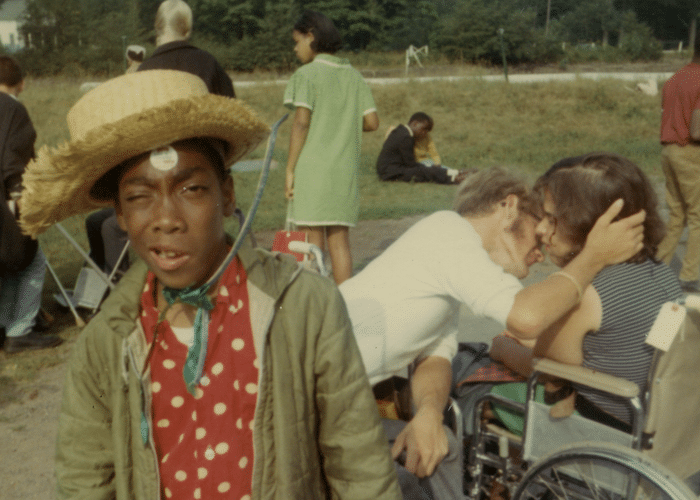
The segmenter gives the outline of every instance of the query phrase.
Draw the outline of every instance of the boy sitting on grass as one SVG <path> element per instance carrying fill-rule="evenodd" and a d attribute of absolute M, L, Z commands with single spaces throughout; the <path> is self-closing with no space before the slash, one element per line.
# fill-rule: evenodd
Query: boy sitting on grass
<path fill-rule="evenodd" d="M 441 184 L 459 184 L 469 172 L 443 167 L 439 162 L 431 161 L 417 161 L 415 151 L 417 144 L 429 151 L 428 145 L 432 143 L 429 134 L 433 127 L 433 119 L 424 112 L 417 112 L 412 115 L 407 125 L 401 124 L 391 130 L 387 136 L 377 161 L 377 172 L 381 180 L 387 181 L 422 182 L 433 182 Z"/>
<path fill-rule="evenodd" d="M 387 444 L 342 299 L 331 281 L 300 269 L 294 260 L 244 245 L 230 261 L 231 241 L 224 231 L 224 220 L 235 208 L 234 184 L 227 167 L 256 146 L 267 133 L 267 127 L 238 100 L 210 94 L 201 78 L 186 72 L 154 70 L 125 75 L 105 83 L 84 96 L 68 113 L 72 141 L 52 151 L 44 147 L 24 178 L 22 225 L 34 235 L 61 219 L 113 201 L 121 225 L 142 261 L 135 263 L 76 342 L 67 372 L 58 433 L 56 467 L 58 498 L 100 498 L 137 499 L 169 498 L 284 499 L 298 498 L 397 499 L 400 495 Z"/>

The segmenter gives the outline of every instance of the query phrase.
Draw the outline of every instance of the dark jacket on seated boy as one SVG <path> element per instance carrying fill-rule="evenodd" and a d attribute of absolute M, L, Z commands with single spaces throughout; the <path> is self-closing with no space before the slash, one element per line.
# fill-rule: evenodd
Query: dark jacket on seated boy
<path fill-rule="evenodd" d="M 422 163 L 416 161 L 414 153 L 415 132 L 412 127 L 416 122 L 412 121 L 407 125 L 399 125 L 388 135 L 377 160 L 377 172 L 380 178 L 385 181 L 426 182 L 432 182 L 444 184 L 453 184 L 454 181 L 445 169 L 438 165 L 429 167 Z M 418 125 L 424 125 L 421 121 Z"/>

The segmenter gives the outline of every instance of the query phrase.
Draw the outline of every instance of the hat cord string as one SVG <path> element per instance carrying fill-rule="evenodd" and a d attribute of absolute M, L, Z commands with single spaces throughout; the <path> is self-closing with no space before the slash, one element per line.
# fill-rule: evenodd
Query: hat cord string
<path fill-rule="evenodd" d="M 188 352 L 183 372 L 183 377 L 189 393 L 193 394 L 202 376 L 206 356 L 208 339 L 209 312 L 214 306 L 208 295 L 210 288 L 216 284 L 240 248 L 250 228 L 261 199 L 268 177 L 277 134 L 280 126 L 289 115 L 285 113 L 272 127 L 258 184 L 254 198 L 247 216 L 240 229 L 236 239 L 231 249 L 217 270 L 206 283 L 197 288 L 187 287 L 183 289 L 177 289 L 166 287 L 162 290 L 167 303 L 166 309 L 160 314 L 155 328 L 153 342 L 150 346 L 142 374 L 144 374 L 150 362 L 155 344 L 158 326 L 164 319 L 166 311 L 177 301 L 197 307 L 197 311 L 194 323 L 194 341 Z"/>

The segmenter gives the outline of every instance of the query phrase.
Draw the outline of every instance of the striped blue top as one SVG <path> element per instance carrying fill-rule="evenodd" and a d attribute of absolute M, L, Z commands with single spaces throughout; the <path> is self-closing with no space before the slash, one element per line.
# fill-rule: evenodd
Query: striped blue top
<path fill-rule="evenodd" d="M 602 318 L 600 330 L 587 333 L 583 341 L 584 366 L 638 383 L 640 390 L 645 390 L 654 349 L 645 344 L 645 340 L 663 303 L 678 299 L 682 293 L 675 275 L 666 264 L 648 260 L 640 264 L 624 263 L 606 268 L 597 275 L 592 283 L 601 298 L 602 306 Z M 578 393 L 600 408 L 628 424 L 631 420 L 631 410 L 624 400 L 581 386 L 576 386 Z"/>

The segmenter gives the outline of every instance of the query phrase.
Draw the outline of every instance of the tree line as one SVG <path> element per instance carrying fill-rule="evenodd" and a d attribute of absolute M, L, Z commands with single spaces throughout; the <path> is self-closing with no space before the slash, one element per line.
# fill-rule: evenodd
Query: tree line
<path fill-rule="evenodd" d="M 511 63 L 546 63 L 573 57 L 595 57 L 590 49 L 592 42 L 603 50 L 605 57 L 634 60 L 659 58 L 661 54 L 659 39 L 693 40 L 700 4 L 697 0 L 188 0 L 194 14 L 194 43 L 211 51 L 229 70 L 250 71 L 259 68 L 281 71 L 292 70 L 296 64 L 292 50 L 291 27 L 302 9 L 319 10 L 333 19 L 343 37 L 346 51 L 401 51 L 412 44 L 416 46 L 429 45 L 432 53 L 442 54 L 452 60 L 500 63 L 502 47 Z M 143 44 L 152 52 L 155 39 L 153 22 L 160 0 L 28 0 L 22 32 L 30 46 L 20 55 L 30 74 L 117 73 L 123 70 L 123 49 L 128 44 Z"/>

